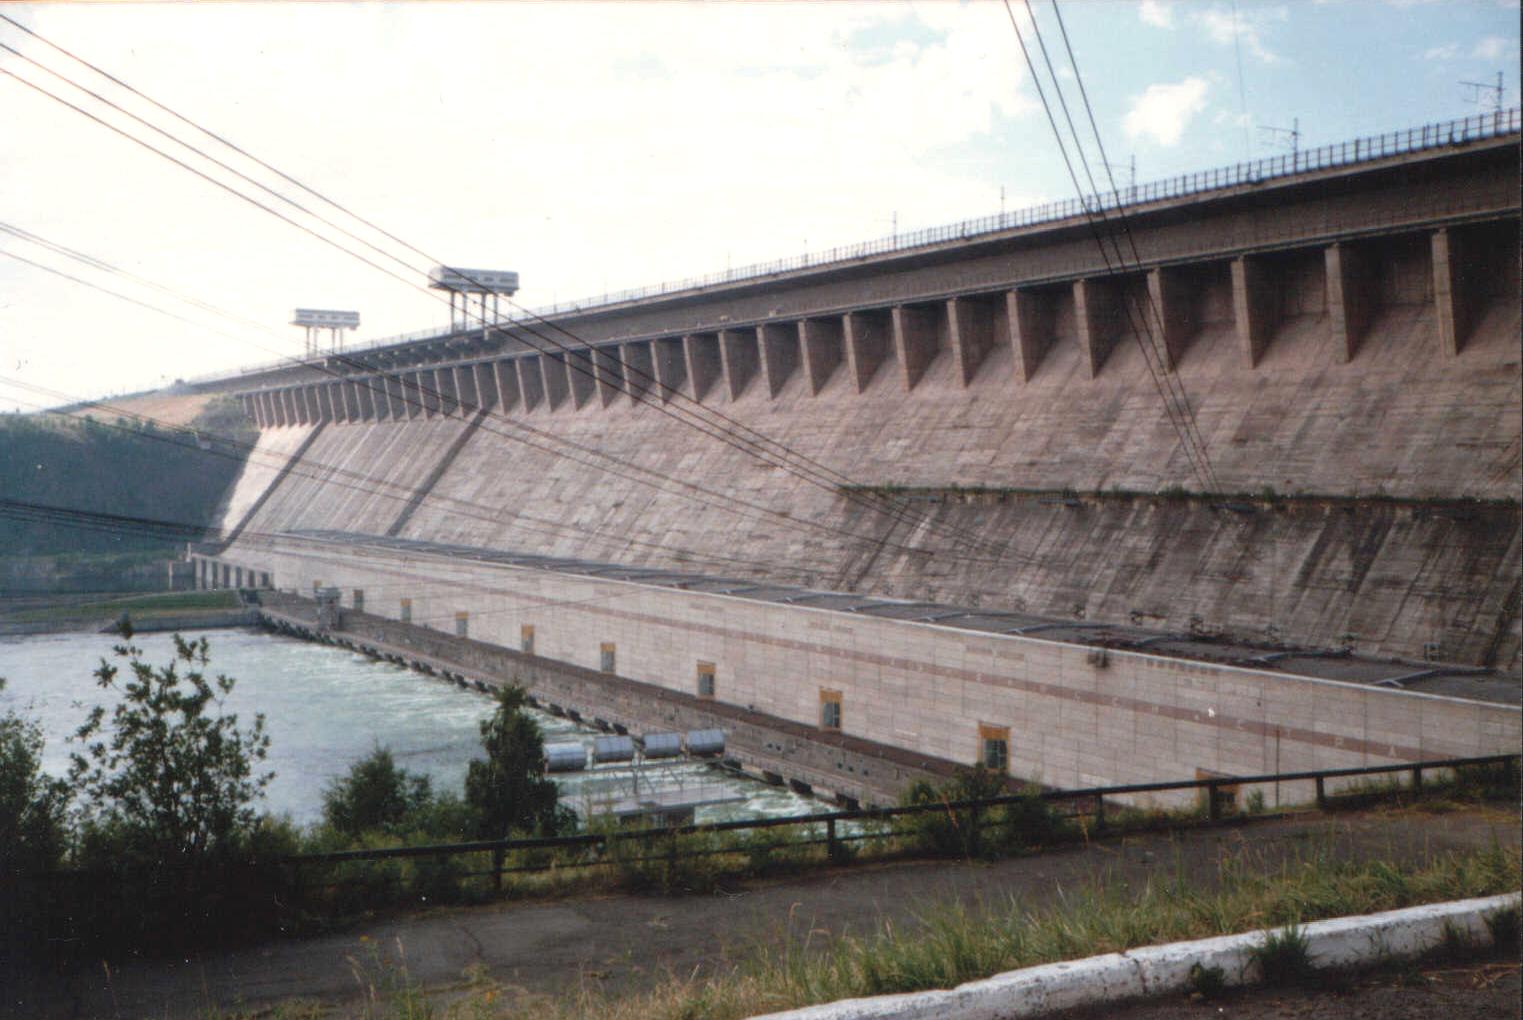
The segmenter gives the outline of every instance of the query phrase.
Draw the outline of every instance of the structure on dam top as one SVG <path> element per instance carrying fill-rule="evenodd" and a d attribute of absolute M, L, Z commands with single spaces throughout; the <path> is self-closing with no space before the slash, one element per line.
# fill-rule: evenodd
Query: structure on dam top
<path fill-rule="evenodd" d="M 1125 208 L 1056 207 L 911 239 L 899 246 L 631 296 L 486 330 L 468 329 L 202 382 L 200 389 L 238 394 L 261 432 L 223 514 L 223 543 L 195 552 L 202 583 L 345 592 L 345 628 L 521 681 L 597 715 L 646 728 L 726 728 L 732 753 L 767 770 L 854 796 L 887 800 L 907 778 L 977 760 L 1056 786 L 1123 783 L 1482 754 L 1518 747 L 1520 367 L 1518 112 L 1514 111 L 1143 187 Z"/>

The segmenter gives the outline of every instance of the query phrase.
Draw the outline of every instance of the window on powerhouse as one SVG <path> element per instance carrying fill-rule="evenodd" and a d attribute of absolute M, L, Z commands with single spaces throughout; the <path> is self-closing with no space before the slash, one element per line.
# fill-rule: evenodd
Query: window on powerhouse
<path fill-rule="evenodd" d="M 842 726 L 842 696 L 840 691 L 821 689 L 820 694 L 820 725 L 822 729 L 831 730 L 840 730 Z"/>
<path fill-rule="evenodd" d="M 980 747 L 980 759 L 983 766 L 988 769 L 1003 774 L 1008 773 L 1009 764 L 1010 732 L 1008 727 L 993 726 L 981 723 L 979 727 Z"/>

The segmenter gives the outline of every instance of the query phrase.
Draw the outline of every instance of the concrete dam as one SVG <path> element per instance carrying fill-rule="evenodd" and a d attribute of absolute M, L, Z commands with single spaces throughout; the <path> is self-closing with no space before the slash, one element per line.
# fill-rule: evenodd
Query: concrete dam
<path fill-rule="evenodd" d="M 342 591 L 336 627 L 356 637 L 525 684 L 538 699 L 633 728 L 720 725 L 744 763 L 851 799 L 890 801 L 907 780 L 980 760 L 1050 786 L 1087 786 L 1436 759 L 1517 750 L 1520 733 L 1520 452 L 1519 139 L 1515 114 L 1505 130 L 1305 153 L 1293 165 L 1200 175 L 1188 186 L 1131 197 L 1120 220 L 1060 210 L 843 257 L 238 373 L 193 388 L 237 395 L 260 432 L 222 511 L 222 541 L 191 550 L 200 585 L 268 588 L 272 610 L 315 622 L 314 588 Z"/>

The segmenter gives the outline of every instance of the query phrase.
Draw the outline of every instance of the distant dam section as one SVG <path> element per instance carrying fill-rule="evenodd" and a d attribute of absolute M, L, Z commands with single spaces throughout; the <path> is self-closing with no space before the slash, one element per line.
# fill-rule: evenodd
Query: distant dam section
<path fill-rule="evenodd" d="M 221 514 L 222 543 L 195 551 L 201 584 L 338 588 L 370 614 L 465 630 L 472 638 L 598 669 L 607 643 L 615 675 L 688 691 L 706 666 L 722 702 L 960 763 L 1005 740 L 1012 774 L 1064 785 L 1180 778 L 1195 769 L 1226 774 L 1479 753 L 1516 747 L 1520 622 L 1519 138 L 1515 121 L 1490 137 L 1435 137 L 1404 152 L 1354 147 L 1343 162 L 1129 204 L 1122 220 L 1079 215 L 562 313 L 546 323 L 494 326 L 224 379 L 214 386 L 240 398 L 259 435 Z M 970 634 L 955 618 L 1003 618 Z"/>

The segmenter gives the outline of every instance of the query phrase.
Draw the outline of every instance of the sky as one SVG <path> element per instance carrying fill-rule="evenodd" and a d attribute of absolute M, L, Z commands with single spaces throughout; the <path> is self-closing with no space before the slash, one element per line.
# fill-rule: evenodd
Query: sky
<path fill-rule="evenodd" d="M 1074 195 L 1004 6 L 991 0 L 919 3 L 725 3 L 5 4 L 2 12 L 371 221 L 424 255 L 327 210 L 326 214 L 404 265 L 265 195 L 260 200 L 397 274 L 371 267 L 16 81 L 21 76 L 161 146 L 214 179 L 254 189 L 29 63 L 39 61 L 318 210 L 318 202 L 1 21 L 0 48 L 0 412 L 127 392 L 301 353 L 302 330 L 287 324 L 296 306 L 359 310 L 358 341 L 444 325 L 448 308 L 419 286 L 433 262 L 520 272 L 519 302 L 532 307 L 737 267 Z M 1506 107 L 1518 105 L 1519 15 L 1517 0 L 1293 0 L 1059 0 L 1078 70 L 1068 63 L 1051 0 L 1033 0 L 1034 15 L 1071 102 L 1081 79 L 1119 182 L 1148 180 L 1282 152 L 1285 138 L 1264 128 L 1300 126 L 1302 148 L 1478 113 L 1475 91 L 1460 83 L 1504 78 Z M 103 273 L 14 234 L 8 226 L 106 262 L 162 289 Z M 17 255 L 177 315 L 122 301 L 18 260 Z M 1041 67 L 1023 0 L 1013 6 Z"/>

